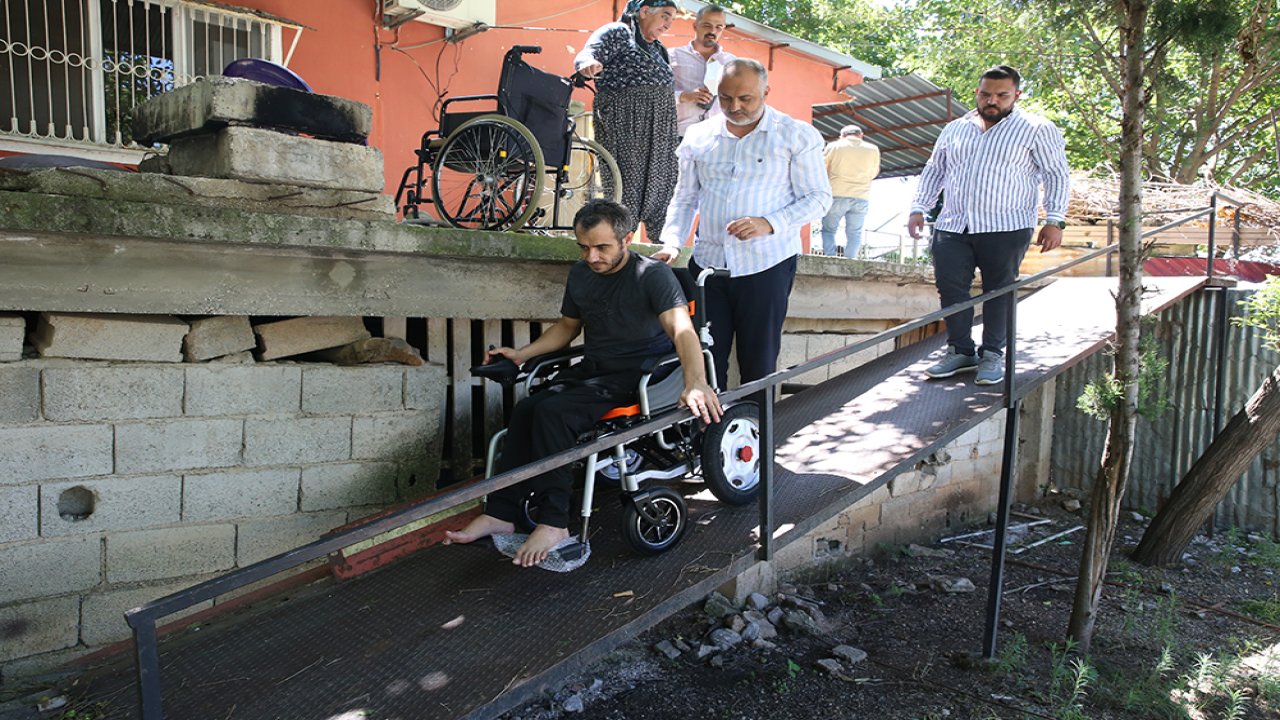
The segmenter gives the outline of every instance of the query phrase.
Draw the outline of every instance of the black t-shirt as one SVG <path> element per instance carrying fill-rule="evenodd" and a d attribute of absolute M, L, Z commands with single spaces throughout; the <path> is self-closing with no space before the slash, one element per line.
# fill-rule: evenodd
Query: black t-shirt
<path fill-rule="evenodd" d="M 672 352 L 674 348 L 658 318 L 663 312 L 686 305 L 684 294 L 672 270 L 662 262 L 628 251 L 630 257 L 623 268 L 613 274 L 603 275 L 595 272 L 583 261 L 577 262 L 570 270 L 561 309 L 562 316 L 582 320 L 584 331 L 585 355 L 598 369 L 608 372 L 635 369 L 647 358 Z"/>

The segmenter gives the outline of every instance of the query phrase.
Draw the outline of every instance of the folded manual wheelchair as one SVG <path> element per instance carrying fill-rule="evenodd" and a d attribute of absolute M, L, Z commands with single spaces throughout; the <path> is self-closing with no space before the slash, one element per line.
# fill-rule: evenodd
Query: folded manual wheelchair
<path fill-rule="evenodd" d="M 613 448 L 604 459 L 596 452 L 585 459 L 578 548 L 586 544 L 596 481 L 619 484 L 622 492 L 624 537 L 636 551 L 653 555 L 671 548 L 680 540 L 688 526 L 688 509 L 682 494 L 667 486 L 641 487 L 650 481 L 666 481 L 700 474 L 711 492 L 721 501 L 738 506 L 753 501 L 759 488 L 759 436 L 758 409 L 754 403 L 744 402 L 727 407 L 720 421 L 703 428 L 701 420 L 683 413 L 674 413 L 671 425 Z M 585 443 L 676 409 L 684 385 L 678 357 L 674 353 L 647 361 L 636 392 L 637 404 L 614 408 L 603 415 L 594 430 L 579 439 Z M 581 359 L 583 351 L 579 346 L 533 358 L 519 368 L 506 357 L 471 369 L 474 375 L 509 384 L 522 380 L 528 393 L 535 393 L 555 380 L 556 374 Z M 710 384 L 715 386 L 709 327 L 704 320 L 704 284 L 716 270 L 706 268 L 695 282 L 687 269 L 675 269 L 687 296 L 698 298 L 690 304 L 694 325 L 699 334 Z M 486 463 L 486 477 L 491 476 L 505 433 L 505 428 L 490 440 Z M 532 493 L 522 504 L 521 520 L 530 530 L 537 522 L 537 507 Z"/>
<path fill-rule="evenodd" d="M 441 106 L 440 128 L 425 132 L 415 153 L 416 162 L 405 170 L 395 200 L 406 221 L 420 220 L 420 206 L 430 205 L 438 219 L 459 228 L 510 231 L 526 226 L 552 230 L 569 229 L 574 210 L 591 198 L 621 199 L 621 175 L 613 156 L 594 140 L 577 137 L 569 106 L 574 87 L 588 87 L 585 78 L 575 75 L 567 79 L 527 65 L 521 56 L 542 52 L 539 46 L 514 46 L 505 54 L 497 94 L 450 97 Z M 455 104 L 493 102 L 497 109 L 481 111 L 450 111 Z M 548 174 L 554 178 L 546 188 Z"/>

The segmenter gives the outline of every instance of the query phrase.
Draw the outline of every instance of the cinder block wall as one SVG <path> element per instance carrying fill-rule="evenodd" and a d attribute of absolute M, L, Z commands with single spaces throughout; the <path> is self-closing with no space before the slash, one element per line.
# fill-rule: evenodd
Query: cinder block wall
<path fill-rule="evenodd" d="M 290 363 L 177 365 L 33 360 L 0 365 L 0 668 L 3 679 L 29 674 L 128 636 L 123 611 L 236 567 L 242 567 L 318 538 L 323 533 L 386 506 L 434 490 L 439 468 L 445 376 L 442 366 L 369 365 L 352 367 Z"/>
<path fill-rule="evenodd" d="M 881 544 L 902 545 L 913 542 L 931 542 L 940 534 L 983 522 L 997 506 L 1005 419 L 1002 411 L 963 434 L 913 469 L 900 474 L 803 538 L 780 549 L 775 556 L 775 569 L 779 572 L 796 571 L 849 556 L 875 553 Z M 1025 497 L 1026 488 L 1018 488 L 1019 495 Z"/>

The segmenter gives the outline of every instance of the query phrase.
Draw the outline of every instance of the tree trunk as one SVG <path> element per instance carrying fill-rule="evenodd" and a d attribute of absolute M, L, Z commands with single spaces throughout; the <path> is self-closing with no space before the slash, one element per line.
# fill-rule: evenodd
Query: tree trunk
<path fill-rule="evenodd" d="M 1164 566 L 1178 562 L 1190 541 L 1212 514 L 1214 509 L 1257 456 L 1280 436 L 1280 366 L 1277 366 L 1249 400 L 1244 408 L 1232 418 L 1175 488 L 1168 500 L 1152 521 L 1133 555 L 1134 560 L 1147 565 Z"/>
<path fill-rule="evenodd" d="M 1123 63 L 1123 84 L 1120 161 L 1121 165 L 1119 246 L 1120 264 L 1119 290 L 1116 296 L 1117 324 L 1114 375 L 1123 387 L 1122 395 L 1110 414 L 1107 441 L 1103 459 L 1092 488 L 1088 529 L 1085 539 L 1067 637 L 1077 642 L 1081 653 L 1089 650 L 1110 552 L 1116 533 L 1119 511 L 1129 474 L 1136 430 L 1138 394 L 1142 243 L 1141 236 L 1144 107 L 1146 103 L 1144 80 L 1145 29 L 1148 11 L 1147 0 L 1127 0 L 1115 4 L 1124 14 L 1121 20 Z"/>

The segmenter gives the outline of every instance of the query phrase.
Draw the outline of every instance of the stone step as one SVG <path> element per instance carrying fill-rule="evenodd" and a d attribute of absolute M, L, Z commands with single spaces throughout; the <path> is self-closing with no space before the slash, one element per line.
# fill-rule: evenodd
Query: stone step
<path fill-rule="evenodd" d="M 212 132 L 228 125 L 242 125 L 306 133 L 319 138 L 360 143 L 366 139 L 371 129 L 371 109 L 366 105 L 346 98 L 308 93 L 290 88 L 271 86 L 243 79 L 215 76 L 180 87 L 148 100 L 135 108 L 133 126 L 135 139 L 141 144 L 166 143 L 183 136 Z"/>
<path fill-rule="evenodd" d="M 257 335 L 261 360 L 272 360 L 340 346 L 372 337 L 359 317 L 303 317 L 258 325 L 253 329 Z"/>
<path fill-rule="evenodd" d="M 260 128 L 227 127 L 211 134 L 202 134 L 174 140 L 170 145 L 168 164 L 173 175 L 232 179 L 250 182 L 273 183 L 323 188 L 380 192 L 385 182 L 381 152 L 373 147 L 303 137 Z"/>
<path fill-rule="evenodd" d="M 52 357 L 127 361 L 182 362 L 181 346 L 188 329 L 187 323 L 167 315 L 40 313 L 33 342 L 41 357 Z"/>

